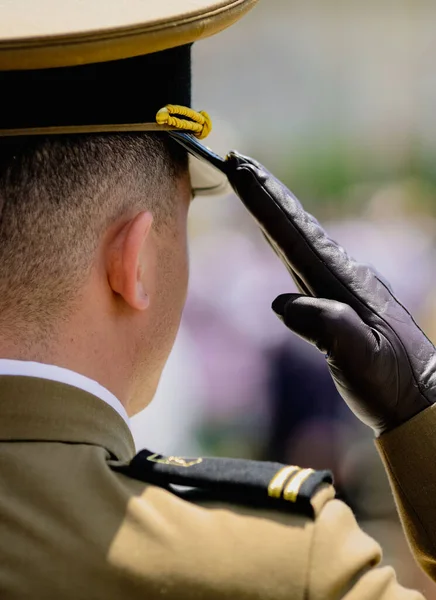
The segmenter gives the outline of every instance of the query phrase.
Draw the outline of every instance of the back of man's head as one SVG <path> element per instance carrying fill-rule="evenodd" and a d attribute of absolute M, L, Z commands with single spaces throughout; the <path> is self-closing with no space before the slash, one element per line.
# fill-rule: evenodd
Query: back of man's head
<path fill-rule="evenodd" d="M 11 138 L 2 138 L 0 143 L 0 321 L 3 331 L 30 326 L 47 333 L 58 318 L 63 318 L 68 312 L 81 285 L 91 268 L 95 250 L 105 229 L 124 214 L 137 210 L 148 210 L 153 214 L 155 228 L 164 227 L 171 223 L 177 178 L 187 169 L 187 155 L 164 134 L 126 134 L 122 135 L 100 135 Z"/>

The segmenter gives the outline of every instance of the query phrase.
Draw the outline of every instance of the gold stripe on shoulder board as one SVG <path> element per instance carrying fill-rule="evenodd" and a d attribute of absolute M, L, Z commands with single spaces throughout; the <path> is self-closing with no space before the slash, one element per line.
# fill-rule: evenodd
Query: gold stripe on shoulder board
<path fill-rule="evenodd" d="M 296 502 L 300 489 L 303 484 L 315 471 L 312 469 L 302 469 L 299 473 L 288 482 L 284 490 L 283 495 L 284 500 L 292 502 Z"/>
<path fill-rule="evenodd" d="M 151 462 L 179 467 L 188 468 L 199 464 L 203 462 L 203 458 L 192 459 L 188 460 L 180 457 L 171 456 L 167 457 L 157 454 L 152 455 L 147 457 L 147 460 Z"/>
<path fill-rule="evenodd" d="M 295 475 L 300 469 L 299 467 L 295 466 L 286 466 L 279 470 L 274 476 L 271 480 L 268 487 L 268 495 L 273 498 L 280 498 L 285 484 L 291 476 Z"/>

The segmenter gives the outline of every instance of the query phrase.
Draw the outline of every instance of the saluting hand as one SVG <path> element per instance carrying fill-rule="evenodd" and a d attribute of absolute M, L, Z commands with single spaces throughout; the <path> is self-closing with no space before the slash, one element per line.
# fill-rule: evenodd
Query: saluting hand
<path fill-rule="evenodd" d="M 378 436 L 404 423 L 436 401 L 436 350 L 409 313 L 372 269 L 353 260 L 343 248 L 330 239 L 318 222 L 304 210 L 293 194 L 260 164 L 236 153 L 231 153 L 227 159 L 227 173 L 234 190 L 257 221 L 270 244 L 289 270 L 301 293 L 280 295 L 273 303 L 273 309 L 290 329 L 319 348 L 326 355 L 329 369 L 339 392 L 350 408 L 360 420 L 371 427 Z"/>

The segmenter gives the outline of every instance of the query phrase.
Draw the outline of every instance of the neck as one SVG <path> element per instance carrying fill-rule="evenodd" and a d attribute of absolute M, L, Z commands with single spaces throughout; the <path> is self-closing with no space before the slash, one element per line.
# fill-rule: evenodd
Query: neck
<path fill-rule="evenodd" d="M 111 344 L 107 334 L 104 341 L 97 331 L 87 331 L 87 335 L 80 335 L 76 332 L 84 331 L 76 324 L 69 327 L 61 333 L 52 334 L 48 336 L 34 335 L 21 336 L 17 335 L 0 336 L 0 358 L 41 363 L 65 368 L 85 376 L 97 382 L 112 393 L 121 402 L 128 413 L 132 390 L 128 383 L 132 378 L 132 374 L 129 370 L 127 360 L 120 360 L 119 353 L 112 350 L 117 345 Z"/>

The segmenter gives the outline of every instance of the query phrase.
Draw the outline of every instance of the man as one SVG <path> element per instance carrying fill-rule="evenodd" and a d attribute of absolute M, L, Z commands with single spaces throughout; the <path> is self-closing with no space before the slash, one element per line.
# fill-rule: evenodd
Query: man
<path fill-rule="evenodd" d="M 193 187 L 205 189 L 204 170 L 189 173 L 187 154 L 151 120 L 159 110 L 158 121 L 203 135 L 210 125 L 207 115 L 189 110 L 189 44 L 230 24 L 253 4 L 248 0 L 177 2 L 107 2 L 102 15 L 100 3 L 52 4 L 46 9 L 24 1 L 0 6 L 0 80 L 3 93 L 0 150 L 0 307 L 0 595 L 3 600 L 26 599 L 236 599 L 419 599 L 421 594 L 401 588 L 391 568 L 379 567 L 380 547 L 359 529 L 350 510 L 335 498 L 329 473 L 270 463 L 165 457 L 145 450 L 135 456 L 127 419 L 150 403 L 176 334 L 185 297 L 188 277 L 186 221 Z M 185 106 L 160 109 L 171 101 Z"/>

